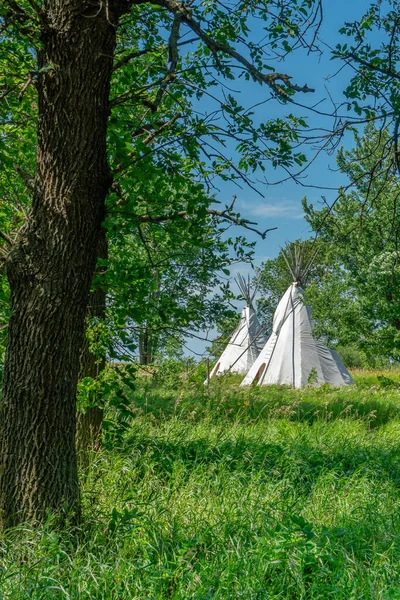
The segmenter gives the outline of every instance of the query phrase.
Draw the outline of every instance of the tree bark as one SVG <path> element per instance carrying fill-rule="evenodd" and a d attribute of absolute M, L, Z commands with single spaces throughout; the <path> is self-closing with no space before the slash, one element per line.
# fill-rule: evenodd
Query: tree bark
<path fill-rule="evenodd" d="M 75 444 L 77 379 L 89 290 L 95 267 L 98 237 L 104 213 L 104 203 L 111 181 L 106 152 L 106 134 L 109 111 L 109 94 L 118 15 L 115 10 L 118 3 L 111 0 L 104 5 L 77 0 L 45 0 L 42 6 L 41 45 L 38 56 L 38 98 L 39 114 L 36 189 L 26 230 L 18 246 L 12 252 L 6 268 L 11 290 L 11 312 L 3 384 L 3 397 L 0 413 L 0 529 L 26 521 L 36 522 L 44 519 L 50 510 L 62 519 L 79 516 L 79 495 Z"/>
<path fill-rule="evenodd" d="M 101 406 L 90 406 L 83 412 L 77 412 L 76 444 L 78 463 L 79 468 L 85 470 L 89 466 L 91 454 L 100 451 L 102 444 L 102 432 L 103 410 Z M 85 333 L 80 355 L 80 360 L 79 379 L 90 377 L 94 379 L 98 378 L 105 365 L 105 357 L 100 358 L 91 351 L 89 341 Z M 104 287 L 99 287 L 90 293 L 87 312 L 87 319 L 95 317 L 100 319 L 104 319 L 106 306 L 106 292 Z M 107 259 L 108 251 L 108 244 L 105 229 L 102 228 L 100 233 L 97 253 L 99 258 Z"/>
<path fill-rule="evenodd" d="M 139 335 L 139 361 L 141 365 L 150 365 L 153 359 L 152 354 L 151 335 L 147 326 L 148 325 L 144 325 L 144 327 L 141 331 Z"/>

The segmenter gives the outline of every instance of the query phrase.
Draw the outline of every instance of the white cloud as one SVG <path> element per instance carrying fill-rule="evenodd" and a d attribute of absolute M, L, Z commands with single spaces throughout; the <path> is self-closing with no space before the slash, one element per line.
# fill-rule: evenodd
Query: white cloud
<path fill-rule="evenodd" d="M 303 218 L 303 211 L 301 203 L 298 201 L 293 201 L 282 198 L 276 198 L 277 199 L 266 202 L 261 201 L 256 205 L 249 206 L 249 212 L 254 216 L 259 217 L 274 218 L 278 217 L 288 219 L 299 219 Z"/>

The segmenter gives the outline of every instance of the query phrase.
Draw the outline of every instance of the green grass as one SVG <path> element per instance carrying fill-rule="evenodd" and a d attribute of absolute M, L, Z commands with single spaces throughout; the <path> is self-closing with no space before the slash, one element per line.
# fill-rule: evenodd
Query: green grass
<path fill-rule="evenodd" d="M 0 596 L 1 600 L 44 599 L 114 600 L 213 599 L 217 600 L 339 599 L 400 600 L 400 371 L 380 373 L 362 372 L 356 374 L 357 385 L 343 389 L 307 389 L 298 391 L 281 388 L 240 389 L 235 377 L 215 381 L 208 388 L 193 380 L 188 382 L 141 380 L 132 396 L 135 416 L 122 438 L 109 426 L 104 452 L 96 458 L 83 486 L 84 520 L 80 531 L 57 533 L 49 526 L 35 530 L 23 527 L 0 538 Z"/>

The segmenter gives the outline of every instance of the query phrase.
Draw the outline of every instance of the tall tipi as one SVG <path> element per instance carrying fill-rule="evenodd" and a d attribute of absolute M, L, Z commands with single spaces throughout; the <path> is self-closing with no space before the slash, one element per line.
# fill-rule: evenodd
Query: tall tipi
<path fill-rule="evenodd" d="M 310 308 L 305 304 L 301 284 L 305 279 L 311 264 L 311 259 L 302 271 L 302 251 L 295 247 L 294 253 L 287 245 L 286 251 L 282 251 L 291 273 L 293 281 L 279 303 L 274 315 L 272 333 L 241 385 L 248 385 L 256 381 L 261 385 L 279 384 L 292 386 L 298 388 L 311 384 L 316 385 L 327 383 L 335 387 L 353 383 L 352 379 L 337 353 L 327 347 L 318 339 L 313 336 L 313 328 Z"/>
<path fill-rule="evenodd" d="M 209 377 L 227 372 L 246 374 L 257 358 L 266 341 L 266 337 L 258 320 L 253 304 L 255 292 L 251 293 L 250 286 L 250 280 L 246 281 L 240 274 L 236 280 L 242 296 L 246 300 L 247 306 L 242 311 L 239 323 L 232 335 L 229 342 L 211 372 Z"/>

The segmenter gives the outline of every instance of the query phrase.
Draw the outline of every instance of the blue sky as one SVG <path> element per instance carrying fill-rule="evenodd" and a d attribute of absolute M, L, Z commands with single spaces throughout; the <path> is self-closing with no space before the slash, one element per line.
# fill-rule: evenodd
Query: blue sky
<path fill-rule="evenodd" d="M 293 181 L 287 181 L 277 185 L 257 185 L 263 197 L 250 188 L 239 189 L 231 182 L 222 182 L 216 197 L 223 202 L 229 203 L 233 195 L 237 196 L 236 207 L 244 217 L 257 221 L 261 230 L 271 227 L 278 227 L 276 231 L 270 232 L 264 241 L 251 232 L 245 232 L 248 239 L 257 241 L 255 265 L 259 265 L 265 260 L 276 256 L 280 248 L 286 241 L 298 238 L 307 238 L 310 234 L 309 228 L 302 215 L 301 199 L 305 196 L 313 205 L 321 201 L 321 196 L 325 196 L 330 203 L 336 198 L 335 189 L 346 182 L 344 176 L 336 171 L 336 157 L 322 153 L 308 169 L 301 186 Z M 285 62 L 275 66 L 276 70 L 292 75 L 295 83 L 302 85 L 306 83 L 315 90 L 315 94 L 299 95 L 295 98 L 304 105 L 311 106 L 319 102 L 318 109 L 328 112 L 332 109 L 329 96 L 337 103 L 343 101 L 343 92 L 349 80 L 351 73 L 349 69 L 344 69 L 334 76 L 340 66 L 337 62 L 330 60 L 330 53 L 327 47 L 322 55 L 308 54 L 304 51 L 293 53 Z M 324 0 L 324 18 L 320 36 L 332 48 L 343 39 L 338 32 L 345 22 L 357 20 L 364 14 L 370 4 L 364 0 Z M 269 102 L 258 107 L 254 118 L 258 121 L 269 119 L 291 112 L 299 116 L 306 116 L 310 127 L 329 127 L 331 120 L 297 107 L 280 106 L 275 102 Z M 250 106 L 263 101 L 270 93 L 263 87 L 251 84 L 242 87 L 239 82 L 240 95 L 238 100 L 245 106 Z M 196 340 L 189 340 L 188 347 L 198 353 L 203 353 L 207 344 Z M 232 279 L 238 272 L 246 274 L 252 271 L 247 265 L 237 265 L 231 269 Z M 350 148 L 354 139 L 350 133 L 343 140 L 343 145 Z M 281 173 L 268 172 L 268 178 L 277 181 L 283 177 Z M 314 152 L 307 151 L 310 160 Z M 215 332 L 210 332 L 212 338 Z"/>
<path fill-rule="evenodd" d="M 302 216 L 301 200 L 305 196 L 314 204 L 321 202 L 321 196 L 325 196 L 330 203 L 337 197 L 334 189 L 347 182 L 344 176 L 337 172 L 335 157 L 322 153 L 319 157 L 308 169 L 301 185 L 291 180 L 278 185 L 258 186 L 259 190 L 264 194 L 264 199 L 251 189 L 237 190 L 233 183 L 225 183 L 221 189 L 221 196 L 226 194 L 227 200 L 236 193 L 238 197 L 237 206 L 243 215 L 258 222 L 261 230 L 270 227 L 278 227 L 277 231 L 268 233 L 266 240 L 257 242 L 257 265 L 266 257 L 273 257 L 278 254 L 280 246 L 288 240 L 309 236 L 309 229 Z M 316 54 L 308 55 L 304 52 L 297 52 L 289 56 L 285 63 L 279 65 L 279 70 L 291 74 L 294 81 L 300 85 L 307 84 L 316 90 L 314 94 L 298 94 L 296 99 L 309 107 L 324 99 L 317 109 L 328 112 L 332 109 L 328 94 L 337 102 L 343 101 L 343 91 L 351 75 L 349 69 L 343 69 L 337 76 L 331 77 L 340 67 L 339 62 L 330 60 L 329 49 L 321 57 Z M 367 11 L 368 3 L 364 0 L 338 1 L 324 0 L 324 19 L 320 37 L 333 47 L 344 38 L 337 32 L 345 21 L 354 21 Z M 304 109 L 286 106 L 282 107 L 268 103 L 267 108 L 275 113 L 268 113 L 268 118 L 282 115 L 291 110 L 294 114 L 305 116 L 310 127 L 331 126 L 331 120 L 308 112 Z M 242 103 L 261 101 L 266 92 L 263 88 L 256 86 L 246 88 L 241 95 Z M 353 140 L 352 134 L 347 134 L 343 140 L 344 146 L 351 147 Z M 270 172 L 269 179 L 279 180 L 282 175 L 278 172 L 273 176 Z M 315 153 L 309 150 L 305 152 L 310 160 Z M 257 240 L 257 236 L 249 232 L 248 239 Z M 257 118 L 263 119 L 262 108 Z"/>

